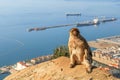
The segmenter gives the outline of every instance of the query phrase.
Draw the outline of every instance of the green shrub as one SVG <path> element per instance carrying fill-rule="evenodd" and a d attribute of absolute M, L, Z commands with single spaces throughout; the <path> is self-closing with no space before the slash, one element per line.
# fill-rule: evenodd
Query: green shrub
<path fill-rule="evenodd" d="M 67 46 L 61 46 L 59 47 L 54 50 L 53 57 L 52 56 L 53 59 L 57 58 L 61 56 L 69 57 L 69 53 L 68 48 Z"/>

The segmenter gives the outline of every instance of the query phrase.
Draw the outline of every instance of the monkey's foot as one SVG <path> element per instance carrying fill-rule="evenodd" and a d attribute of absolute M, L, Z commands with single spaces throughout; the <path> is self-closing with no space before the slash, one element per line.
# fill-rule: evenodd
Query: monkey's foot
<path fill-rule="evenodd" d="M 75 65 L 74 64 L 70 64 L 70 68 L 73 68 Z"/>
<path fill-rule="evenodd" d="M 92 71 L 92 69 L 90 68 L 86 68 L 86 72 L 88 73 L 91 73 Z"/>

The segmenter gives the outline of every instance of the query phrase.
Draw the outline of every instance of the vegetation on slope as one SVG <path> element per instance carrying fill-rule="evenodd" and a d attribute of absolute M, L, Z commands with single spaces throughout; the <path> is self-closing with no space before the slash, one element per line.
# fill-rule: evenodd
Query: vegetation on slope
<path fill-rule="evenodd" d="M 68 48 L 67 46 L 59 46 L 61 47 L 57 47 L 54 51 L 52 59 L 58 58 L 58 57 L 62 56 L 69 57 L 69 53 Z"/>

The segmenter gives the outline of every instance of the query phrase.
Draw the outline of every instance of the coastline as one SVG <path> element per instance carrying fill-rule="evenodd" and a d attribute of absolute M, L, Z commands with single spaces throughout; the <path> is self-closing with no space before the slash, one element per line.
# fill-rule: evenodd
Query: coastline
<path fill-rule="evenodd" d="M 34 58 L 31 59 L 26 61 L 20 61 L 12 65 L 11 65 L 0 67 L 0 75 L 3 74 L 9 73 L 13 73 L 17 71 L 20 71 L 16 69 L 18 68 L 16 68 L 18 63 L 21 63 L 21 66 L 27 66 L 25 68 L 30 67 L 28 66 L 32 66 L 43 62 L 51 60 L 51 59 L 53 55 L 47 55 L 45 56 L 41 56 Z M 24 68 L 19 69 L 21 70 L 24 69 Z"/>
<path fill-rule="evenodd" d="M 53 55 L 52 53 L 52 55 L 42 56 L 37 57 L 30 60 L 18 62 L 16 64 L 7 66 L 4 66 L 0 68 L 0 74 L 13 73 L 20 70 L 25 69 L 23 68 L 17 70 L 17 65 L 25 66 L 26 69 L 27 67 L 35 65 L 43 62 L 51 60 L 51 59 Z M 88 42 L 90 46 L 91 47 L 99 49 L 101 49 L 101 50 L 107 47 L 119 46 L 118 45 L 118 44 L 111 43 L 109 42 L 105 42 L 101 40 L 96 39 L 98 40 L 96 41 L 90 41 Z M 101 63 L 102 63 L 104 62 L 100 62 L 101 58 L 100 59 L 95 57 L 94 55 L 93 59 Z M 107 38 L 103 38 L 101 39 L 105 39 Z M 93 54 L 95 51 L 94 49 Z M 109 63 L 108 61 L 107 63 Z"/>

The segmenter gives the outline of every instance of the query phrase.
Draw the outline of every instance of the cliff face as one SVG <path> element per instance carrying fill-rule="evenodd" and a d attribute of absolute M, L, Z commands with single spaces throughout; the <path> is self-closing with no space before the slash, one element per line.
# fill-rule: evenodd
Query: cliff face
<path fill-rule="evenodd" d="M 94 68 L 92 73 L 88 74 L 85 71 L 84 65 L 78 65 L 73 68 L 69 68 L 69 58 L 63 57 L 59 57 L 61 58 L 58 58 L 54 60 L 49 61 L 33 66 L 27 68 L 18 72 L 16 72 L 12 74 L 5 78 L 5 80 L 117 80 L 117 79 L 113 77 L 109 74 L 98 69 L 99 68 Z"/>

